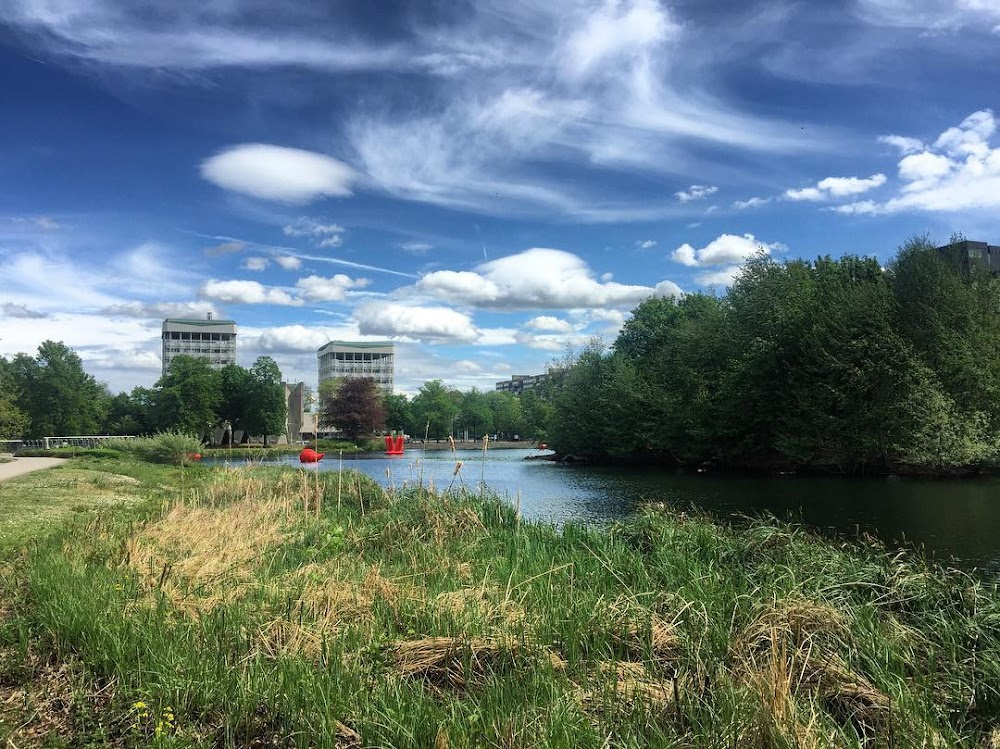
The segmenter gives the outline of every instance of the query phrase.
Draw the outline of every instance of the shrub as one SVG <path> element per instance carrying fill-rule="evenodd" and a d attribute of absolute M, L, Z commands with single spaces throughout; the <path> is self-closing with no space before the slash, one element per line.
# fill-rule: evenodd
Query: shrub
<path fill-rule="evenodd" d="M 128 453 L 148 462 L 181 465 L 185 465 L 190 462 L 192 454 L 200 453 L 201 447 L 200 441 L 196 436 L 175 432 L 161 432 L 152 436 L 129 439 L 108 440 L 106 444 L 113 449 Z"/>

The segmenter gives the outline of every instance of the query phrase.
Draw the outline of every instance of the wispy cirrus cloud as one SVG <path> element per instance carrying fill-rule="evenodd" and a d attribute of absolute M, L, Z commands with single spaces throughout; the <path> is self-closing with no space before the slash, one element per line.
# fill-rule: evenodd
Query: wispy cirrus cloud
<path fill-rule="evenodd" d="M 786 190 L 785 197 L 794 201 L 821 201 L 847 197 L 860 194 L 882 186 L 887 182 L 886 174 L 876 173 L 867 178 L 849 177 L 829 177 L 819 181 L 815 186 Z"/>
<path fill-rule="evenodd" d="M 284 236 L 295 237 L 303 237 L 308 239 L 316 246 L 322 248 L 330 248 L 342 246 L 343 241 L 344 227 L 335 223 L 329 223 L 318 219 L 307 217 L 300 217 L 295 221 L 283 227 Z"/>

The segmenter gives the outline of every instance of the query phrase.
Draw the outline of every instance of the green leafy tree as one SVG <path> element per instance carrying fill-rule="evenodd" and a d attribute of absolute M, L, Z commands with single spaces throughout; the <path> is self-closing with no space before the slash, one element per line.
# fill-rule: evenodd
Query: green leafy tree
<path fill-rule="evenodd" d="M 460 431 L 467 432 L 474 438 L 479 438 L 488 432 L 492 434 L 493 414 L 487 395 L 475 388 L 462 395 L 459 417 L 456 423 Z"/>
<path fill-rule="evenodd" d="M 244 439 L 249 439 L 248 426 L 252 425 L 249 416 L 252 408 L 253 398 L 253 380 L 250 372 L 245 368 L 235 364 L 230 364 L 219 370 L 221 398 L 217 416 L 221 425 L 228 426 L 223 439 L 232 439 L 232 435 L 237 431 L 244 431 Z"/>
<path fill-rule="evenodd" d="M 17 407 L 27 415 L 29 420 L 28 435 L 33 437 L 94 434 L 100 429 L 110 396 L 105 387 L 84 371 L 80 357 L 62 342 L 45 341 L 39 346 L 37 356 L 33 358 L 25 354 L 19 354 L 5 367 Z"/>
<path fill-rule="evenodd" d="M 261 434 L 266 447 L 269 435 L 285 434 L 287 418 L 287 407 L 280 369 L 271 357 L 262 356 L 257 358 L 249 371 L 250 377 L 250 402 L 245 418 L 245 429 L 252 434 Z"/>
<path fill-rule="evenodd" d="M 405 394 L 386 393 L 382 399 L 382 404 L 385 415 L 385 424 L 387 429 L 398 432 L 412 434 L 413 430 L 413 422 L 410 402 Z"/>
<path fill-rule="evenodd" d="M 430 438 L 439 439 L 452 434 L 453 424 L 460 411 L 459 407 L 454 396 L 455 391 L 450 390 L 444 386 L 442 380 L 432 380 L 424 383 L 411 403 L 415 429 L 421 437 L 426 432 Z"/>
<path fill-rule="evenodd" d="M 166 373 L 156 384 L 152 398 L 154 420 L 159 431 L 176 431 L 205 438 L 218 420 L 218 410 L 222 399 L 220 373 L 214 370 L 206 359 L 185 355 L 179 355 L 172 359 Z"/>
<path fill-rule="evenodd" d="M 540 394 L 535 390 L 527 390 L 519 396 L 523 418 L 523 430 L 526 436 L 541 441 L 547 440 L 554 411 L 554 406 L 548 398 Z"/>
<path fill-rule="evenodd" d="M 105 416 L 104 430 L 107 434 L 116 435 L 141 435 L 150 433 L 154 430 L 152 404 L 153 391 L 147 388 L 136 387 L 129 393 L 122 392 L 112 397 L 109 402 L 108 409 Z"/>
<path fill-rule="evenodd" d="M 342 379 L 336 391 L 325 401 L 320 421 L 322 425 L 336 427 L 349 439 L 358 442 L 371 437 L 374 432 L 383 428 L 386 417 L 381 393 L 373 378 L 364 377 Z"/>

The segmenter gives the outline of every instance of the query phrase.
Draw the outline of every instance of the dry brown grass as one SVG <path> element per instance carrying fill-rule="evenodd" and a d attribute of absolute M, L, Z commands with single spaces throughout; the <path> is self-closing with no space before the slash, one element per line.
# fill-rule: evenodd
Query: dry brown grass
<path fill-rule="evenodd" d="M 546 649 L 532 646 L 520 641 L 495 638 L 469 638 L 434 637 L 397 641 L 386 648 L 397 675 L 405 679 L 418 679 L 434 690 L 461 689 L 481 683 L 491 674 L 512 671 L 546 662 L 550 668 L 561 669 L 566 665 L 559 657 Z"/>
<path fill-rule="evenodd" d="M 873 737 L 886 729 L 890 716 L 890 698 L 861 676 L 850 669 L 840 653 L 849 647 L 850 631 L 845 616 L 828 604 L 799 599 L 783 601 L 763 611 L 735 642 L 733 654 L 737 679 L 742 679 L 755 691 L 778 732 L 803 747 L 828 747 L 830 739 L 823 730 L 815 712 L 816 705 L 821 705 L 841 722 L 850 723 L 864 736 Z M 806 698 L 805 707 L 798 702 L 798 697 Z"/>

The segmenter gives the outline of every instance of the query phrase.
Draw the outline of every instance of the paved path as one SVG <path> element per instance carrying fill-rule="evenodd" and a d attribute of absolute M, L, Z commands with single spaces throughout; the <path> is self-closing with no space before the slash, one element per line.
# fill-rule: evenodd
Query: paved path
<path fill-rule="evenodd" d="M 29 457 L 16 458 L 10 462 L 0 463 L 0 481 L 6 480 L 35 471 L 54 467 L 65 463 L 67 459 L 59 458 Z"/>

